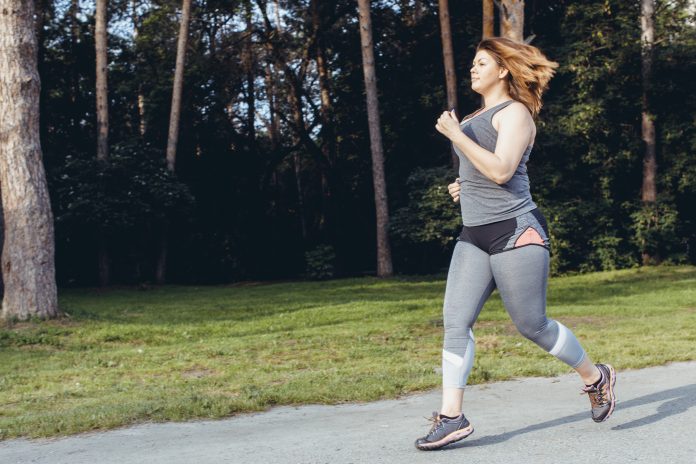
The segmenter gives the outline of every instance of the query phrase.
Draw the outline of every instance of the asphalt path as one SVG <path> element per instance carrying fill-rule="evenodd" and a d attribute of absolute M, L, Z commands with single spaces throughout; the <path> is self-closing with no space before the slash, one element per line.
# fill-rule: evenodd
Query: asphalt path
<path fill-rule="evenodd" d="M 64 438 L 43 440 L 8 440 L 0 443 L 0 463 L 100 464 L 151 463 L 181 464 L 198 463 L 338 464 L 349 463 L 530 463 L 534 464 L 559 463 L 640 463 L 696 464 L 696 361 L 637 370 L 618 371 L 616 389 L 618 401 L 614 415 L 606 422 L 598 424 L 591 421 L 588 396 L 579 394 L 581 386 L 575 374 L 551 378 L 529 378 L 468 387 L 465 396 L 465 413 L 476 429 L 470 437 L 439 451 L 423 452 L 414 448 L 413 441 L 427 432 L 430 424 L 425 418 L 439 408 L 440 392 L 436 390 L 389 400 L 360 404 L 277 407 L 263 413 L 245 414 L 223 420 L 139 425 L 105 432 L 83 434 Z"/>

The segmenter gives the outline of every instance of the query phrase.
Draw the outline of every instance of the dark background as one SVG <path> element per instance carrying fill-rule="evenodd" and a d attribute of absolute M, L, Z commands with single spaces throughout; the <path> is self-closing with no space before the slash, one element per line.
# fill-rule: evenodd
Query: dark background
<path fill-rule="evenodd" d="M 110 163 L 97 163 L 93 5 L 70 8 L 70 2 L 42 0 L 39 11 L 44 25 L 40 40 L 42 146 L 56 224 L 57 275 L 60 286 L 97 284 L 97 236 L 107 237 L 112 283 L 133 284 L 153 281 L 161 230 L 169 228 L 168 283 L 215 283 L 260 279 L 321 278 L 375 273 L 375 212 L 356 1 L 320 2 L 321 29 L 316 33 L 325 48 L 330 73 L 332 133 L 328 136 L 319 116 L 319 87 L 309 1 L 281 1 L 282 27 L 271 35 L 255 1 L 194 1 L 190 26 L 175 176 L 165 172 L 164 163 L 180 6 L 180 1 L 111 1 L 109 20 Z M 650 96 L 657 130 L 658 203 L 648 209 L 639 201 L 642 179 L 640 13 L 639 1 L 526 1 L 525 36 L 560 65 L 537 123 L 538 137 L 528 165 L 533 197 L 548 219 L 552 241 L 553 274 L 623 268 L 640 264 L 641 250 L 649 250 L 658 262 L 695 263 L 696 227 L 696 125 L 694 79 L 696 72 L 696 23 L 686 1 L 657 1 L 654 81 Z M 447 105 L 437 1 L 393 1 L 371 2 L 394 266 L 397 273 L 431 273 L 446 269 L 458 227 L 458 206 L 451 202 L 444 187 L 454 178 L 447 141 L 434 130 L 435 119 Z M 481 1 L 450 1 L 460 115 L 475 111 L 481 101 L 469 87 L 468 68 L 481 34 Z M 276 68 L 273 78 L 281 137 L 274 147 L 268 128 L 270 90 L 264 77 L 269 67 L 268 41 L 273 41 L 294 76 Z M 308 140 L 293 122 L 288 95 L 294 78 L 299 84 Z M 327 143 L 336 148 L 322 183 L 320 151 Z M 146 132 L 139 134 L 138 93 L 144 95 Z M 246 115 L 250 101 L 255 110 L 253 126 Z M 272 2 L 267 6 L 272 24 L 275 20 Z M 251 11 L 251 30 L 244 18 Z M 307 71 L 299 75 L 304 58 Z"/>

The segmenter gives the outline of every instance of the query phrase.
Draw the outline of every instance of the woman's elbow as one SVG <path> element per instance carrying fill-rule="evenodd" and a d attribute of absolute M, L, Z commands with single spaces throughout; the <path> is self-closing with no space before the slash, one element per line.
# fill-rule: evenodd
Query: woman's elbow
<path fill-rule="evenodd" d="M 501 185 L 502 185 L 508 182 L 512 177 L 514 173 L 509 173 L 505 172 L 507 173 L 498 173 L 493 176 L 492 179 L 496 184 Z"/>

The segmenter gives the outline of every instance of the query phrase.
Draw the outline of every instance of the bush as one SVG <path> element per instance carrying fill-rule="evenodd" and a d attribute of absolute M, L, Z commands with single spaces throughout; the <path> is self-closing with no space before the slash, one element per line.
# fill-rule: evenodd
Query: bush
<path fill-rule="evenodd" d="M 637 264 L 637 251 L 629 235 L 625 235 L 627 227 L 618 227 L 617 223 L 622 224 L 621 217 L 629 218 L 629 211 L 618 209 L 610 200 L 599 200 L 592 202 L 577 199 L 568 201 L 549 203 L 535 200 L 547 220 L 551 242 L 551 254 L 550 271 L 553 276 L 573 271 L 587 272 L 618 269 L 631 267 Z"/>
<path fill-rule="evenodd" d="M 102 237 L 107 241 L 115 281 L 129 282 L 141 280 L 147 274 L 144 270 L 153 266 L 152 250 L 156 250 L 160 233 L 166 223 L 174 224 L 177 228 L 188 224 L 193 216 L 195 200 L 188 187 L 166 169 L 164 153 L 145 144 L 123 143 L 112 146 L 109 160 L 103 163 L 92 156 L 66 155 L 64 163 L 51 169 L 48 175 L 56 233 L 56 250 L 59 274 L 64 283 L 81 283 L 94 282 L 97 242 Z M 176 230 L 170 232 L 173 243 Z"/>
<path fill-rule="evenodd" d="M 329 245 L 323 244 L 317 246 L 312 250 L 305 253 L 306 269 L 306 273 L 309 278 L 316 280 L 322 280 L 329 279 L 334 277 L 336 255 L 333 247 Z"/>
<path fill-rule="evenodd" d="M 426 169 L 418 168 L 410 174 L 406 181 L 406 188 L 408 192 L 408 204 L 394 212 L 390 219 L 390 230 L 393 241 L 395 262 L 405 270 L 419 273 L 432 271 L 446 264 L 449 258 L 451 248 L 461 227 L 461 214 L 458 204 L 453 203 L 446 186 L 453 181 L 452 167 L 445 166 Z"/>
<path fill-rule="evenodd" d="M 674 205 L 669 199 L 662 198 L 655 202 L 643 202 L 631 213 L 632 227 L 634 234 L 633 241 L 641 252 L 646 253 L 653 258 L 655 264 L 665 261 L 673 263 L 684 263 L 688 261 L 686 244 L 680 233 L 678 213 Z"/>

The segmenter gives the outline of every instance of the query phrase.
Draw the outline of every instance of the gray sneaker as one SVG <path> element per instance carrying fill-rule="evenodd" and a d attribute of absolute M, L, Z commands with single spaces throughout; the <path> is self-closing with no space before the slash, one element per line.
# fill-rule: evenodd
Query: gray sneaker
<path fill-rule="evenodd" d="M 442 418 L 437 412 L 433 412 L 433 416 L 427 419 L 433 422 L 431 429 L 426 436 L 416 440 L 415 445 L 419 450 L 435 450 L 468 437 L 474 431 L 473 427 L 463 414 L 455 419 Z"/>
<path fill-rule="evenodd" d="M 616 381 L 616 374 L 614 369 L 611 365 L 605 364 L 595 364 L 602 376 L 599 382 L 595 385 L 587 386 L 583 388 L 583 393 L 587 393 L 591 403 L 592 413 L 592 417 L 595 422 L 602 422 L 608 419 L 611 415 L 615 407 L 616 399 L 614 389 Z"/>

